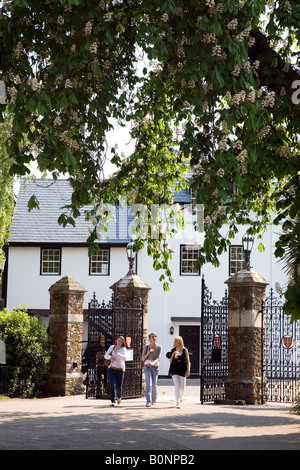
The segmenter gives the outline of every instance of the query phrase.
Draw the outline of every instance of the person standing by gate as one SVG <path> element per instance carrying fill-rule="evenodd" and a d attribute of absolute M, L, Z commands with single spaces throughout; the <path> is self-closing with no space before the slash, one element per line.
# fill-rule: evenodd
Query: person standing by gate
<path fill-rule="evenodd" d="M 161 354 L 161 346 L 157 342 L 157 335 L 154 333 L 150 333 L 149 336 L 150 344 L 146 345 L 143 350 L 142 355 L 142 361 L 144 361 L 144 368 L 146 387 L 146 406 L 149 407 L 156 404 L 157 396 L 157 383 L 159 367 L 159 361 Z"/>
<path fill-rule="evenodd" d="M 181 336 L 176 336 L 174 339 L 173 349 L 167 353 L 167 357 L 170 361 L 170 368 L 169 373 L 172 377 L 175 388 L 175 393 L 176 407 L 180 408 L 182 403 L 183 395 L 185 391 L 186 385 L 186 379 L 190 374 L 190 363 L 188 350 L 184 346 L 183 340 Z"/>
<path fill-rule="evenodd" d="M 106 359 L 110 359 L 111 363 L 108 368 L 108 376 L 110 383 L 110 390 L 111 406 L 114 406 L 116 402 L 116 395 L 117 397 L 117 404 L 121 404 L 122 386 L 125 369 L 126 351 L 125 344 L 125 340 L 123 336 L 121 336 L 116 339 L 115 345 L 110 346 L 104 357 Z"/>

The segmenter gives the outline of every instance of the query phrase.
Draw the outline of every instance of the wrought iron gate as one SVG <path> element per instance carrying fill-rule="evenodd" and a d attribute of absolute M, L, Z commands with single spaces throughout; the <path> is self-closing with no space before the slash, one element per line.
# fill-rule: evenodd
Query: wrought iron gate
<path fill-rule="evenodd" d="M 271 288 L 270 293 L 263 304 L 263 315 L 265 331 L 265 338 L 263 350 L 263 359 L 264 401 L 288 402 L 292 403 L 297 394 L 297 386 L 300 379 L 300 321 L 291 323 L 289 316 L 283 314 L 282 305 L 274 295 Z"/>
<path fill-rule="evenodd" d="M 104 364 L 104 356 L 109 347 L 118 336 L 124 336 L 131 341 L 130 349 L 126 350 L 130 353 L 126 362 L 126 369 L 124 377 L 122 393 L 122 398 L 130 398 L 137 397 L 142 395 L 142 369 L 140 366 L 140 355 L 142 351 L 143 341 L 143 306 L 139 299 L 133 298 L 131 302 L 126 302 L 123 297 L 116 292 L 113 293 L 110 303 L 98 303 L 95 292 L 89 304 L 88 331 L 88 340 L 86 349 L 83 356 L 83 363 L 85 363 L 86 376 L 85 380 L 86 390 L 86 398 L 92 397 L 102 399 L 109 399 L 110 395 L 109 390 L 109 382 L 107 376 L 107 368 Z"/>
<path fill-rule="evenodd" d="M 212 294 L 208 289 L 205 284 L 204 278 L 202 278 L 201 336 L 201 371 L 200 394 L 200 399 L 201 403 L 214 401 L 216 400 L 225 399 L 225 380 L 228 373 L 228 355 L 227 351 L 228 341 L 228 329 L 227 325 L 228 315 L 228 302 L 227 291 L 225 291 L 225 295 L 221 301 L 212 300 Z"/>
<path fill-rule="evenodd" d="M 274 295 L 272 288 L 270 294 L 262 304 L 264 335 L 262 346 L 262 380 L 263 384 L 262 391 L 262 403 L 267 401 L 292 403 L 297 395 L 300 382 L 300 320 L 292 323 L 289 316 L 283 314 L 282 305 Z M 212 300 L 212 294 L 206 286 L 203 277 L 202 282 L 201 342 L 201 375 L 200 398 L 201 403 L 225 399 L 225 382 L 228 372 L 228 302 L 227 291 L 221 301 Z"/>

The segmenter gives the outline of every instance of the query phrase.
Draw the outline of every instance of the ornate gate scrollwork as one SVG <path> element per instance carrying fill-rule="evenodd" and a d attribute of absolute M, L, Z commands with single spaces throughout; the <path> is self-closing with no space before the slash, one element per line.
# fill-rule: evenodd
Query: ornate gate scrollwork
<path fill-rule="evenodd" d="M 102 399 L 109 399 L 110 395 L 109 390 L 109 382 L 107 376 L 107 368 L 104 364 L 104 355 L 115 339 L 119 336 L 124 336 L 130 344 L 132 354 L 128 356 L 128 361 L 126 361 L 126 371 L 124 377 L 122 393 L 122 398 L 130 398 L 137 397 L 142 395 L 142 369 L 140 366 L 140 356 L 143 344 L 143 305 L 139 299 L 134 298 L 129 302 L 115 292 L 108 304 L 98 302 L 94 293 L 93 298 L 89 304 L 88 329 L 88 340 L 86 349 L 83 356 L 83 361 L 85 364 L 86 376 L 85 380 L 86 390 L 86 398 L 92 397 Z"/>
<path fill-rule="evenodd" d="M 264 388 L 264 401 L 287 402 L 292 403 L 297 395 L 297 386 L 300 379 L 300 321 L 291 323 L 291 318 L 287 315 L 283 314 L 282 303 L 274 296 L 273 289 L 270 289 L 270 294 L 263 303 L 263 315 L 265 334 L 263 350 Z"/>
<path fill-rule="evenodd" d="M 228 356 L 227 352 L 228 336 L 228 329 L 227 325 L 228 315 L 228 302 L 227 291 L 225 291 L 225 295 L 221 301 L 212 300 L 212 294 L 208 289 L 205 284 L 204 278 L 202 278 L 202 301 L 201 324 L 201 375 L 200 398 L 201 403 L 225 399 L 225 380 L 228 373 Z"/>

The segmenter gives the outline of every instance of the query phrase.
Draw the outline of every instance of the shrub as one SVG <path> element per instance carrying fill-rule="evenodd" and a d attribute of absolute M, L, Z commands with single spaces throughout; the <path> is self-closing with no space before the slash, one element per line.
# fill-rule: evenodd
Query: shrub
<path fill-rule="evenodd" d="M 11 311 L 5 308 L 0 314 L 0 338 L 5 342 L 6 348 L 6 364 L 10 366 L 9 383 L 9 395 L 13 397 L 35 397 L 40 393 L 44 378 L 49 366 L 51 349 L 46 330 L 41 321 L 35 317 L 31 317 L 24 308 L 20 306 Z"/>

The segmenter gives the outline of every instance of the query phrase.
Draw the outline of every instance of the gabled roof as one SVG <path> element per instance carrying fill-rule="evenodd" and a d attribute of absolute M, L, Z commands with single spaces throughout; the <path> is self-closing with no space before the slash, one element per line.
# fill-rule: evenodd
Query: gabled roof
<path fill-rule="evenodd" d="M 89 233 L 88 227 L 92 227 L 92 222 L 85 220 L 84 213 L 75 220 L 76 226 L 68 225 L 64 227 L 58 224 L 58 218 L 62 212 L 61 208 L 71 202 L 72 188 L 67 180 L 61 179 L 44 181 L 39 179 L 33 182 L 21 183 L 11 227 L 11 235 L 9 241 L 9 245 L 30 244 L 85 244 Z M 128 232 L 128 226 L 133 220 L 133 216 L 128 215 L 128 208 L 118 209 L 116 207 L 115 214 L 116 221 L 111 220 L 108 224 L 108 231 L 99 242 L 103 243 L 118 244 L 123 245 L 128 243 L 131 238 Z M 175 202 L 190 203 L 190 196 L 186 190 L 183 190 L 179 193 L 174 193 Z M 39 209 L 32 209 L 29 213 L 28 208 L 28 201 L 32 195 L 35 195 L 39 202 Z"/>

